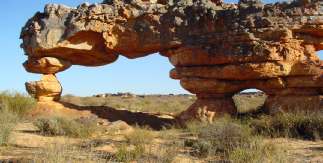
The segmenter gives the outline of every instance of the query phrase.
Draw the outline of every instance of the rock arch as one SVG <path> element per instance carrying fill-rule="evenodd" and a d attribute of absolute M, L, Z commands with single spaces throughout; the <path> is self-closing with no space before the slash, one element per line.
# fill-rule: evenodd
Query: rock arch
<path fill-rule="evenodd" d="M 109 0 L 99 4 L 82 4 L 76 8 L 52 4 L 46 6 L 43 13 L 38 13 L 27 22 L 21 33 L 22 47 L 29 59 L 23 64 L 28 72 L 44 74 L 42 81 L 26 83 L 27 90 L 39 100 L 55 100 L 59 99 L 62 89 L 54 74 L 69 68 L 71 65 L 98 66 L 114 62 L 121 55 L 131 58 L 142 57 L 155 52 L 159 52 L 164 56 L 168 58 L 175 68 L 170 72 L 170 77 L 179 80 L 183 88 L 197 95 L 198 99 L 187 111 L 182 113 L 179 117 L 184 120 L 193 118 L 211 117 L 225 113 L 235 114 L 236 110 L 232 100 L 233 94 L 250 87 L 264 90 L 269 96 L 266 102 L 267 109 L 271 112 L 297 110 L 298 106 L 305 104 L 311 110 L 320 110 L 320 96 L 323 90 L 323 84 L 321 64 L 316 52 L 323 49 L 323 19 L 322 2 L 318 0 L 306 1 L 298 0 L 273 4 L 263 4 L 258 0 L 242 0 L 237 4 L 226 4 L 219 0 L 201 0 L 155 1 L 141 0 L 131 1 Z"/>

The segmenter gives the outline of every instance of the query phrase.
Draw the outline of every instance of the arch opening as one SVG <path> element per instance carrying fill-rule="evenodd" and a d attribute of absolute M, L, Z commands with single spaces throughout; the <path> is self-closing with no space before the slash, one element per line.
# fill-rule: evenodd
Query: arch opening
<path fill-rule="evenodd" d="M 323 68 L 323 50 L 319 50 L 321 51 L 317 51 L 317 54 L 320 60 L 320 66 L 322 70 Z"/>
<path fill-rule="evenodd" d="M 237 112 L 240 113 L 245 113 L 256 112 L 262 109 L 263 109 L 264 104 L 267 97 L 266 93 L 258 89 L 254 88 L 249 88 L 251 89 L 246 89 L 242 90 L 234 95 L 233 98 L 234 103 L 237 109 Z"/>
<path fill-rule="evenodd" d="M 319 50 L 321 51 L 317 51 L 317 55 L 319 56 L 320 60 L 323 60 L 323 50 Z"/>
<path fill-rule="evenodd" d="M 103 66 L 92 68 L 80 66 L 76 66 L 68 70 L 58 74 L 59 78 L 65 89 L 62 95 L 69 94 L 75 94 L 85 96 L 90 96 L 102 93 L 117 93 L 121 92 L 123 93 L 128 92 L 141 95 L 142 94 L 160 94 L 164 95 L 171 94 L 188 94 L 188 92 L 179 85 L 179 81 L 169 78 L 169 71 L 174 67 L 169 62 L 167 58 L 162 56 L 157 53 L 153 53 L 144 58 L 130 59 L 121 56 L 117 61 L 111 64 Z M 83 77 L 83 80 L 80 80 L 76 83 L 70 81 Z M 95 85 L 95 87 L 83 87 L 87 85 Z M 82 73 L 82 77 L 78 75 Z M 105 77 L 102 77 L 103 73 Z"/>
<path fill-rule="evenodd" d="M 155 112 L 175 113 L 183 111 L 190 106 L 193 101 L 194 96 L 190 94 L 180 86 L 179 81 L 169 78 L 169 72 L 172 68 L 172 67 L 167 58 L 162 56 L 157 53 L 154 53 L 143 58 L 139 58 L 135 60 L 130 59 L 121 56 L 117 62 L 101 67 L 91 68 L 78 66 L 73 69 L 70 69 L 59 74 L 61 83 L 65 89 L 62 96 L 61 101 L 78 105 L 87 106 L 108 106 L 117 109 L 126 109 L 132 111 Z M 79 74 L 82 74 L 83 79 L 78 81 L 77 83 L 71 82 L 75 79 L 80 78 Z M 72 94 L 81 95 L 81 97 L 75 96 Z M 105 78 L 102 78 L 102 74 L 104 74 Z"/>

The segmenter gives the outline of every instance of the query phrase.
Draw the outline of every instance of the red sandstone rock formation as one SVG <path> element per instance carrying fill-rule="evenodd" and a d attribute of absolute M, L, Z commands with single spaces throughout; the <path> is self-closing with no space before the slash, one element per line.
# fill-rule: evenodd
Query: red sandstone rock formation
<path fill-rule="evenodd" d="M 22 30 L 21 37 L 23 41 L 22 46 L 28 56 L 28 60 L 24 65 L 28 72 L 47 74 L 54 74 L 70 67 L 70 65 L 97 66 L 113 63 L 121 55 L 131 58 L 143 57 L 152 53 L 158 52 L 167 57 L 175 67 L 170 74 L 172 78 L 180 80 L 183 87 L 198 97 L 197 101 L 185 112 L 179 116 L 183 119 L 211 117 L 225 113 L 233 114 L 237 111 L 231 98 L 234 94 L 248 88 L 257 88 L 269 95 L 265 105 L 269 112 L 303 110 L 320 110 L 320 94 L 322 94 L 323 82 L 321 63 L 315 51 L 323 50 L 323 8 L 321 0 L 300 0 L 271 4 L 263 4 L 258 0 L 242 0 L 237 4 L 226 4 L 219 0 L 181 0 L 177 1 L 165 0 L 132 0 L 128 1 L 112 0 L 106 0 L 100 4 L 83 4 L 75 8 L 55 4 L 47 5 L 43 13 L 38 13 L 30 19 Z M 40 100 L 44 97 L 52 97 L 57 100 L 61 90 L 60 85 L 56 83 L 57 89 L 52 89 L 42 81 L 27 85 L 28 91 Z"/>

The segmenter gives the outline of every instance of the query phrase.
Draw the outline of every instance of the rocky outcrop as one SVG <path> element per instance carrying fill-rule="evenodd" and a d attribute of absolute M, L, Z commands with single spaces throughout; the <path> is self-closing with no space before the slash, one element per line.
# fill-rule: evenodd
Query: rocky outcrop
<path fill-rule="evenodd" d="M 57 58 L 49 57 L 45 57 L 41 58 L 37 58 L 39 59 L 33 58 L 31 58 L 26 61 L 23 65 L 25 67 L 26 71 L 33 73 L 48 74 L 55 74 L 59 72 L 63 71 L 71 67 L 71 63 L 67 61 L 62 60 Z"/>
<path fill-rule="evenodd" d="M 60 98 L 62 91 L 62 89 L 61 85 L 57 79 L 56 76 L 51 74 L 52 75 L 43 75 L 40 81 L 33 82 L 29 82 L 25 83 L 27 91 L 31 96 L 35 98 L 39 101 L 43 102 L 50 101 L 58 101 Z"/>
<path fill-rule="evenodd" d="M 226 113 L 234 114 L 236 110 L 232 99 L 233 95 L 245 89 L 256 88 L 265 92 L 269 96 L 265 104 L 269 112 L 286 111 L 302 109 L 316 110 L 320 109 L 319 100 L 323 85 L 321 63 L 315 51 L 323 50 L 323 8 L 321 0 L 298 0 L 273 4 L 264 4 L 257 0 L 242 0 L 237 4 L 226 4 L 219 0 L 160 0 L 156 1 L 140 0 L 123 1 L 117 0 L 106 0 L 100 4 L 83 4 L 75 8 L 52 4 L 47 5 L 43 13 L 38 13 L 27 22 L 21 33 L 22 47 L 28 57 L 28 61 L 24 65 L 28 72 L 47 74 L 53 74 L 65 70 L 71 65 L 98 66 L 112 63 L 121 55 L 130 58 L 142 57 L 157 52 L 168 58 L 175 68 L 171 71 L 170 76 L 181 81 L 181 85 L 187 90 L 197 95 L 198 99 L 188 110 L 179 116 L 183 119 L 209 117 Z"/>

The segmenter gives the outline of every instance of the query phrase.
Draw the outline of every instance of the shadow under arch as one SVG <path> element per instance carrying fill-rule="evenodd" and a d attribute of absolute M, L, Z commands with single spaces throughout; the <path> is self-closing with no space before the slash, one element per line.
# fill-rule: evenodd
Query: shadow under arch
<path fill-rule="evenodd" d="M 147 126 L 155 130 L 161 130 L 177 124 L 175 119 L 167 118 L 163 118 L 153 114 L 141 112 L 133 112 L 126 110 L 120 110 L 107 106 L 81 106 L 65 102 L 59 102 L 59 103 L 68 108 L 72 108 L 76 110 L 83 111 L 89 111 L 100 118 L 108 120 L 110 122 L 121 120 L 131 125 Z"/>

